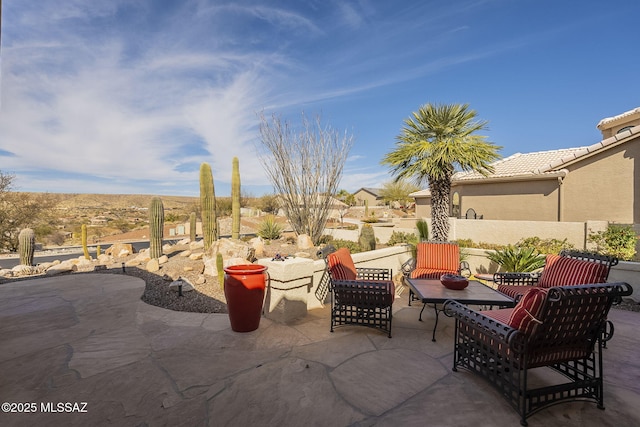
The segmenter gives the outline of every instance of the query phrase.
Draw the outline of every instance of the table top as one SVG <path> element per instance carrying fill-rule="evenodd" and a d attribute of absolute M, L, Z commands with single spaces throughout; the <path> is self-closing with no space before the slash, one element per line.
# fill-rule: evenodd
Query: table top
<path fill-rule="evenodd" d="M 424 303 L 442 303 L 448 300 L 454 300 L 463 304 L 498 305 L 508 307 L 516 306 L 514 300 L 477 281 L 470 280 L 467 288 L 460 290 L 452 290 L 447 288 L 442 285 L 439 279 L 406 279 L 414 294 Z"/>

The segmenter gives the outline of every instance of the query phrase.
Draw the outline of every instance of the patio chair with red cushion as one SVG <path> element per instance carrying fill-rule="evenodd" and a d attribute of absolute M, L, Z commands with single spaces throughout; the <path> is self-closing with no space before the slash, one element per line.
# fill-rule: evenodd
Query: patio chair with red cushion
<path fill-rule="evenodd" d="M 395 286 L 392 280 L 392 270 L 381 268 L 356 268 L 349 250 L 344 247 L 326 255 L 325 260 L 330 283 L 329 290 L 331 297 L 331 333 L 335 327 L 343 325 L 360 325 L 379 329 L 387 333 L 391 339 L 392 307 L 395 295 Z"/>
<path fill-rule="evenodd" d="M 564 250 L 558 255 L 553 254 L 547 255 L 545 265 L 542 273 L 499 272 L 494 274 L 493 279 L 498 291 L 516 300 L 520 298 L 534 286 L 545 288 L 559 286 L 598 283 L 606 283 L 611 267 L 617 265 L 618 261 L 615 257 L 585 252 Z"/>
<path fill-rule="evenodd" d="M 453 370 L 464 368 L 484 378 L 501 393 L 520 415 L 522 425 L 527 426 L 527 417 L 545 408 L 564 401 L 584 400 L 596 402 L 599 409 L 604 409 L 603 384 L 603 335 L 610 307 L 624 296 L 632 295 L 633 288 L 626 283 L 604 283 L 546 288 L 538 287 L 525 294 L 509 315 L 496 319 L 495 311 L 503 310 L 476 311 L 455 301 L 446 301 L 444 309 L 447 314 L 455 317 Z M 554 371 L 562 375 L 549 375 L 545 371 Z"/>

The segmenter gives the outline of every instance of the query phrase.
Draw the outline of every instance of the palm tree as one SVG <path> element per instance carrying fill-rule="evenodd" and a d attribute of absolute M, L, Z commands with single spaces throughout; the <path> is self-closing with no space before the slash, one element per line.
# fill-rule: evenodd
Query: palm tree
<path fill-rule="evenodd" d="M 485 141 L 486 137 L 474 134 L 478 131 L 486 129 L 487 122 L 476 120 L 477 113 L 469 108 L 469 104 L 459 104 L 441 105 L 425 104 L 406 121 L 401 133 L 397 138 L 396 148 L 385 155 L 382 164 L 388 165 L 396 180 L 407 179 L 413 180 L 419 186 L 427 182 L 431 195 L 431 209 L 432 235 L 435 240 L 444 241 L 448 240 L 449 222 L 448 224 L 451 180 L 457 168 L 464 171 L 476 171 L 484 175 L 493 170 L 491 163 L 501 157 L 498 152 L 501 147 Z"/>

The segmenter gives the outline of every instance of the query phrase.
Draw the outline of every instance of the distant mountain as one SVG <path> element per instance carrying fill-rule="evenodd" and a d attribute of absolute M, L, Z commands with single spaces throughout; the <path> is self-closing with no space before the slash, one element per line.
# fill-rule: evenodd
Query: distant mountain
<path fill-rule="evenodd" d="M 63 208 L 75 209 L 80 208 L 113 209 L 123 209 L 135 207 L 140 208 L 147 208 L 150 204 L 152 197 L 161 197 L 165 209 L 177 209 L 184 208 L 195 203 L 199 203 L 199 197 L 175 196 L 139 195 L 123 194 L 80 194 L 58 193 L 49 193 L 61 199 L 58 207 Z"/>

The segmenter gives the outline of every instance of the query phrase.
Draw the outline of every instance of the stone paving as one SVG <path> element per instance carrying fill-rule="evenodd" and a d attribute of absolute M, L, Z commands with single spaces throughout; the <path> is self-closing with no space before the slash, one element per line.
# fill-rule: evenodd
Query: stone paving
<path fill-rule="evenodd" d="M 520 417 L 486 382 L 465 371 L 452 372 L 452 319 L 441 316 L 436 342 L 431 341 L 434 314 L 426 309 L 423 322 L 417 322 L 420 307 L 406 305 L 406 294 L 394 304 L 393 338 L 364 327 L 343 327 L 330 334 L 328 308 L 314 310 L 294 325 L 284 325 L 262 318 L 259 330 L 248 333 L 231 332 L 227 315 L 175 312 L 147 305 L 139 299 L 145 286 L 141 279 L 120 275 L 98 274 L 76 274 L 0 285 L 0 402 L 13 402 L 13 409 L 33 409 L 32 413 L 0 413 L 0 426 L 66 425 L 71 426 L 245 426 L 249 425 L 272 426 L 518 426 Z M 595 404 L 579 402 L 557 405 L 530 417 L 529 426 L 640 426 L 640 359 L 637 354 L 640 332 L 640 313 L 612 309 L 611 317 L 616 327 L 615 336 L 605 354 L 605 411 L 598 410 Z"/>

